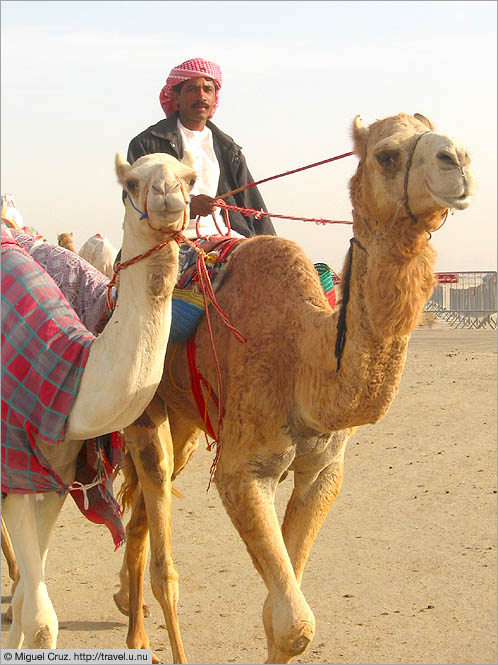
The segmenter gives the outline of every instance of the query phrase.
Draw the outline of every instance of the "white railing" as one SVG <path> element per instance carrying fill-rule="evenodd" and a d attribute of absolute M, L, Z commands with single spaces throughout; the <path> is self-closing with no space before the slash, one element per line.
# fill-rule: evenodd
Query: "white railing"
<path fill-rule="evenodd" d="M 463 327 L 480 329 L 488 327 L 496 329 L 497 325 L 497 271 L 469 271 L 467 272 L 452 272 L 436 273 L 438 282 L 431 296 L 424 307 L 424 311 L 431 312 L 454 327 Z"/>

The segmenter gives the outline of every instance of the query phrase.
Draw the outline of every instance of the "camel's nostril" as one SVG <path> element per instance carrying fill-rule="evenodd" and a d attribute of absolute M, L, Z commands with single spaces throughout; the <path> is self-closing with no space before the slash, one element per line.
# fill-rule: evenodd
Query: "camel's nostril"
<path fill-rule="evenodd" d="M 459 165 L 455 157 L 450 154 L 446 152 L 442 152 L 438 153 L 437 158 L 442 162 L 448 166 L 454 166 L 459 167 Z"/>

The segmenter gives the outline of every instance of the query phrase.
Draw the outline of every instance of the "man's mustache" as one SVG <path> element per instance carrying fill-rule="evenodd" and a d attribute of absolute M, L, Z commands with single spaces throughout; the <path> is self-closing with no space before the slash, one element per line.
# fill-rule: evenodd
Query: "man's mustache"
<path fill-rule="evenodd" d="M 193 103 L 193 108 L 203 108 L 208 109 L 209 107 L 209 105 L 207 103 L 203 102 L 198 102 L 194 104 Z"/>

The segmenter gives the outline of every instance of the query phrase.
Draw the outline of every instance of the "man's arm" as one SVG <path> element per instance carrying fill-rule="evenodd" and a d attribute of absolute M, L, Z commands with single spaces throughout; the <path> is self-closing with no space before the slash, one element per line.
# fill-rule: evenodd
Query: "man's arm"
<path fill-rule="evenodd" d="M 257 187 L 256 186 L 245 189 L 234 196 L 238 206 L 251 209 L 268 211 L 266 205 Z M 277 235 L 270 217 L 266 216 L 257 219 L 252 215 L 245 218 L 255 235 Z M 254 181 L 245 161 L 245 158 L 241 152 L 239 166 L 237 170 L 237 182 L 242 186 Z"/>

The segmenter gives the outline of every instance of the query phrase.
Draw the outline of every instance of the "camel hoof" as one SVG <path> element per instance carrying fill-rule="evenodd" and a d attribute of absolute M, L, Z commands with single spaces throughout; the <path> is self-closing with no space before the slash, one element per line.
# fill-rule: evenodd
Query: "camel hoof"
<path fill-rule="evenodd" d="M 10 605 L 7 609 L 5 615 L 6 620 L 10 622 L 12 622 L 13 615 L 12 612 L 12 606 Z"/>
<path fill-rule="evenodd" d="M 299 631 L 293 630 L 294 635 L 287 635 L 287 637 L 281 640 L 277 646 L 277 650 L 279 653 L 279 658 L 283 658 L 284 656 L 289 660 L 278 660 L 275 662 L 288 662 L 293 658 L 303 653 L 312 641 L 314 634 L 314 625 L 304 622 Z"/>
<path fill-rule="evenodd" d="M 35 633 L 32 640 L 33 647 L 31 648 L 38 649 L 48 649 L 55 648 L 55 641 L 53 637 L 53 631 L 48 625 L 44 625 L 39 628 Z"/>
<path fill-rule="evenodd" d="M 114 601 L 117 608 L 124 616 L 129 616 L 129 609 L 127 604 L 125 605 L 121 600 L 120 593 L 116 592 L 113 596 Z M 151 611 L 148 605 L 144 604 L 142 607 L 143 611 L 143 617 L 148 619 L 151 615 Z"/>
<path fill-rule="evenodd" d="M 128 616 L 128 607 L 123 605 L 120 598 L 119 592 L 113 594 L 113 599 L 117 608 L 123 615 Z"/>
<path fill-rule="evenodd" d="M 157 657 L 153 651 L 152 652 L 152 663 L 155 664 L 160 664 L 161 662 L 161 660 Z"/>
<path fill-rule="evenodd" d="M 305 636 L 301 636 L 301 637 L 294 641 L 291 646 L 291 652 L 294 656 L 300 654 L 307 648 L 311 641 L 311 639 Z"/>

